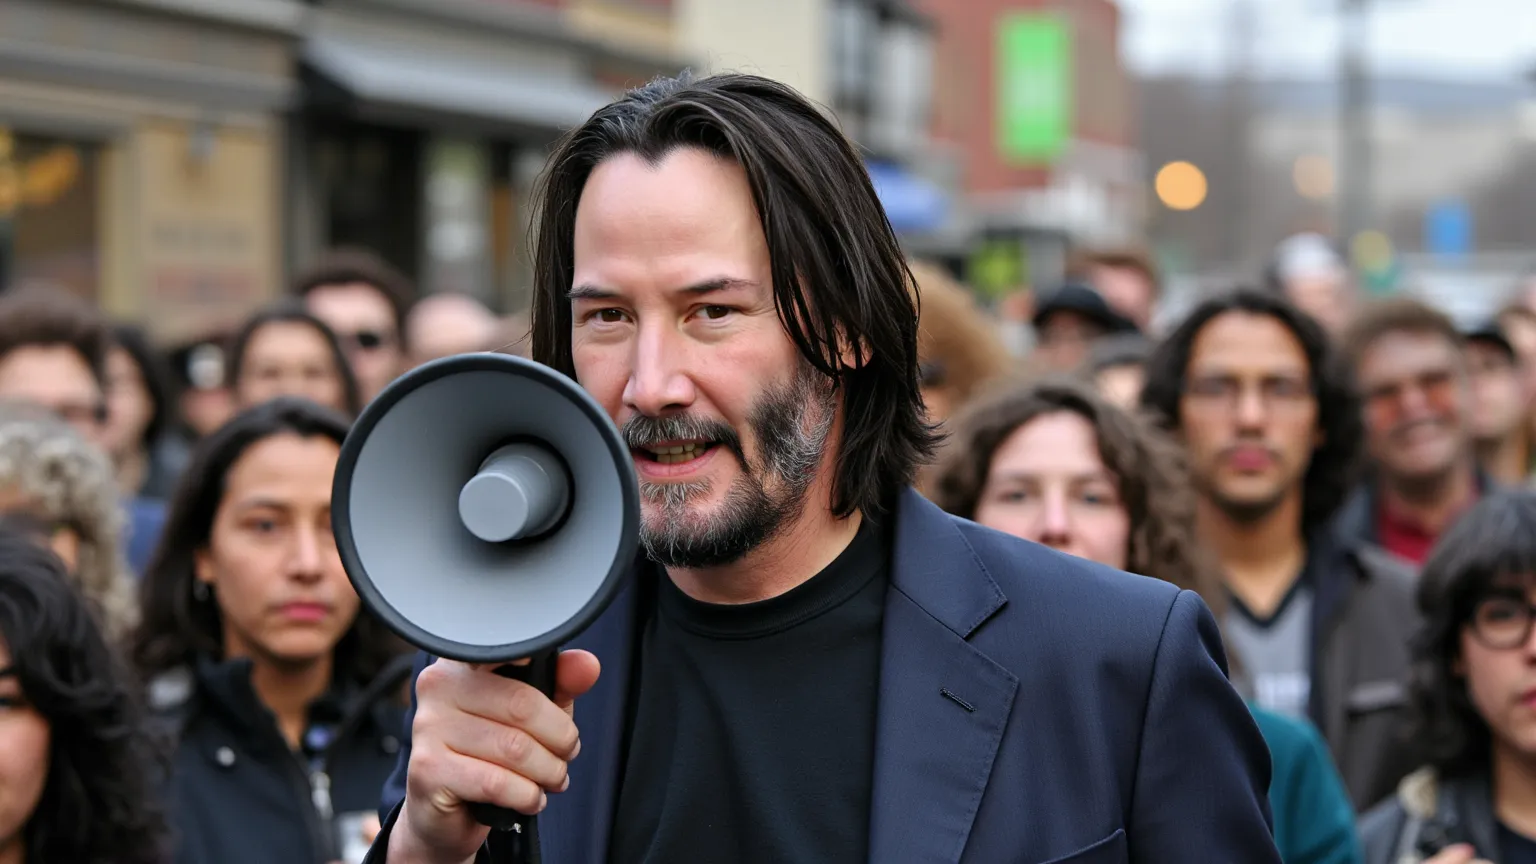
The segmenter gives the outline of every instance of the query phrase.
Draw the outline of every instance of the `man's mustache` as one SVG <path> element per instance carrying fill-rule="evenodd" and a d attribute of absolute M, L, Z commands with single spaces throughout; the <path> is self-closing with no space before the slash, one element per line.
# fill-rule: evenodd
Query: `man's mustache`
<path fill-rule="evenodd" d="M 1448 424 L 1443 418 L 1422 418 L 1405 422 L 1392 427 L 1388 433 L 1390 438 L 1400 438 L 1421 427 L 1445 428 Z"/>
<path fill-rule="evenodd" d="M 746 465 L 745 455 L 739 436 L 733 428 L 718 420 L 690 415 L 672 415 L 658 418 L 636 413 L 623 423 L 621 432 L 628 447 L 633 450 L 647 448 L 667 441 L 688 440 L 707 441 L 729 449 Z"/>

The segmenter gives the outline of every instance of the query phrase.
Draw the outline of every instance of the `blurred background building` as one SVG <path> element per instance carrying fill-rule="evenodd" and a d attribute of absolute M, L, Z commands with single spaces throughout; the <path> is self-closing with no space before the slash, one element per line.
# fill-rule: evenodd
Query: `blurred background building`
<path fill-rule="evenodd" d="M 861 148 L 892 223 L 912 253 L 936 259 L 986 297 L 1060 280 L 1068 253 L 1077 246 L 1151 244 L 1178 292 L 1252 277 L 1283 238 L 1307 230 L 1333 237 L 1368 289 L 1487 296 L 1527 265 L 1536 223 L 1536 83 L 1513 75 L 1456 76 L 1378 68 L 1343 25 L 1327 39 L 1271 38 L 1287 16 L 1321 15 L 1242 0 L 355 0 L 5 0 L 0 3 L 0 280 L 53 279 L 123 317 L 144 319 L 166 341 L 227 324 L 281 289 L 292 272 L 328 246 L 372 247 L 428 290 L 463 290 L 508 313 L 527 303 L 529 189 L 554 138 L 623 88 L 678 69 L 755 71 L 789 83 L 826 105 Z M 1199 63 L 1151 63 L 1133 56 L 1150 33 Z M 1282 47 L 1319 42 L 1318 61 L 1283 69 L 1261 61 Z M 1345 227 L 1340 201 L 1358 189 L 1366 223 Z M 1380 7 L 1445 6 L 1450 0 L 1373 0 Z M 1343 153 L 1343 126 L 1359 129 L 1364 150 Z"/>

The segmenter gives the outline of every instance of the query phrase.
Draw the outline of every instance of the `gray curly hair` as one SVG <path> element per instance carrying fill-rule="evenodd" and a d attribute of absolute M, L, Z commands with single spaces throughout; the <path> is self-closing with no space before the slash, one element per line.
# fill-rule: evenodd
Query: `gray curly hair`
<path fill-rule="evenodd" d="M 131 630 L 138 616 L 134 584 L 123 550 L 124 515 L 111 461 L 103 452 L 80 436 L 73 427 L 46 411 L 26 404 L 0 402 L 0 489 L 19 499 L 20 509 L 29 515 L 71 527 L 80 537 L 79 563 L 71 575 L 77 589 L 95 606 L 108 639 L 120 642 Z"/>

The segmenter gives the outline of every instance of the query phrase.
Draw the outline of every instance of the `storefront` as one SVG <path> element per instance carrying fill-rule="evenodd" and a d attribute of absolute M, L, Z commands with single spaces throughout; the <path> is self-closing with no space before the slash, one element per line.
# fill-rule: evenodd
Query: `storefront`
<path fill-rule="evenodd" d="M 627 86 L 684 65 L 664 56 L 577 35 L 559 9 L 458 0 L 335 0 L 317 7 L 302 49 L 303 102 L 290 127 L 289 265 L 298 269 L 327 246 L 358 245 L 373 249 L 417 280 L 422 291 L 457 290 L 479 296 L 494 307 L 513 312 L 526 303 L 530 271 L 526 246 L 528 193 L 553 141 Z"/>
<path fill-rule="evenodd" d="M 170 0 L 125 0 L 111 5 L 63 0 L 6 0 L 0 4 L 0 286 L 41 279 L 94 299 L 112 314 L 145 322 L 159 339 L 178 340 L 233 320 L 275 293 L 281 285 L 282 116 L 294 94 L 293 55 L 305 5 L 294 0 L 215 4 Z"/>

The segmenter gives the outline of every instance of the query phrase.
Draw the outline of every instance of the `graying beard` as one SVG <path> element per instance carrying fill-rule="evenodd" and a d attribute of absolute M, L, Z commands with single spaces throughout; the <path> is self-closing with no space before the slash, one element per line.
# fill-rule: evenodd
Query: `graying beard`
<path fill-rule="evenodd" d="M 791 404 L 794 410 L 777 412 L 769 410 L 753 423 L 766 470 L 754 471 L 746 464 L 747 474 L 732 485 L 720 510 L 707 518 L 705 525 L 689 531 L 689 501 L 707 496 L 712 487 L 708 481 L 670 484 L 641 484 L 645 500 L 660 509 L 647 523 L 658 528 L 642 530 L 642 543 L 653 560 L 672 566 L 706 566 L 734 561 L 777 532 L 801 506 L 818 468 L 835 417 L 829 390 L 820 389 L 813 370 L 805 369 L 786 393 L 767 399 L 768 408 Z M 783 483 L 783 488 L 770 497 L 763 480 L 775 474 Z M 820 412 L 807 424 L 807 414 Z"/>

